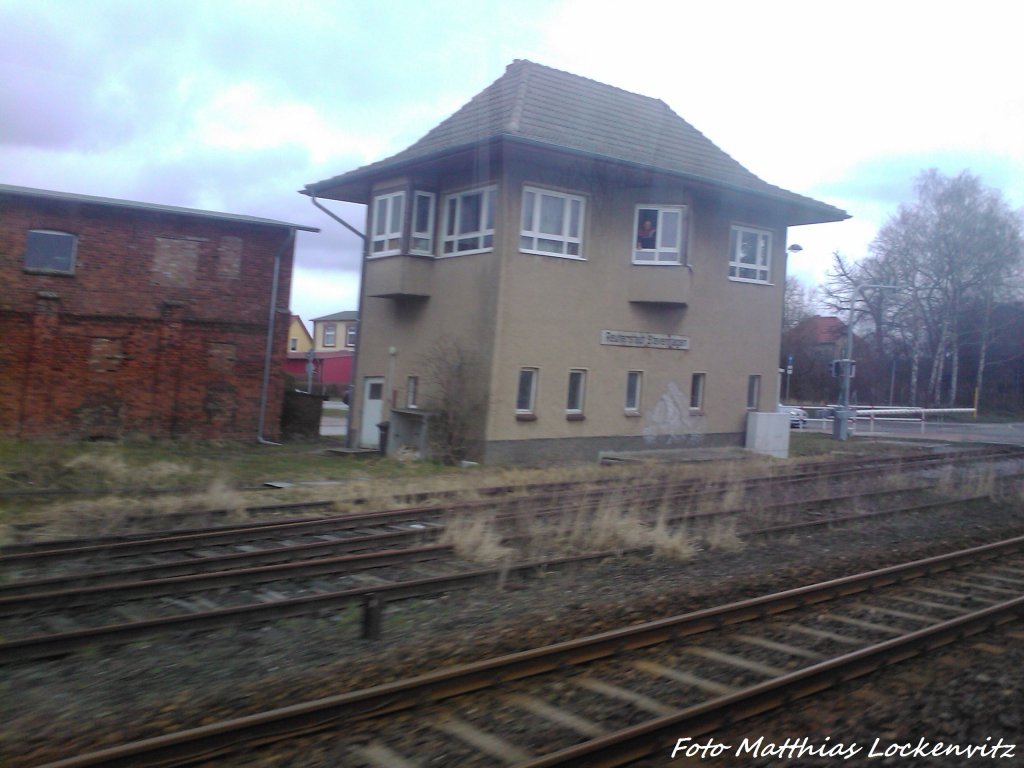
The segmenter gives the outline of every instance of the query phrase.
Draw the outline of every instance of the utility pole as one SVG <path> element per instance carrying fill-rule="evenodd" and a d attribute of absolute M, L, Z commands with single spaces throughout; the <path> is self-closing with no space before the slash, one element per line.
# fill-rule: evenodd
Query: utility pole
<path fill-rule="evenodd" d="M 840 407 L 836 409 L 833 426 L 833 440 L 846 441 L 849 435 L 849 423 L 852 413 L 850 407 L 850 383 L 853 361 L 853 328 L 855 304 L 858 296 L 862 295 L 862 291 L 867 288 L 884 289 L 896 289 L 898 286 L 875 284 L 862 284 L 856 286 L 851 294 L 847 332 L 845 359 L 841 361 L 841 372 L 842 376 L 840 402 Z"/>

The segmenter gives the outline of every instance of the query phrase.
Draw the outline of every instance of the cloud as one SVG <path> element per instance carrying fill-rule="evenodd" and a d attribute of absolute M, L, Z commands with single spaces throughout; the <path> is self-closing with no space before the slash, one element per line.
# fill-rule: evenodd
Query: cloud
<path fill-rule="evenodd" d="M 826 262 L 830 251 L 862 252 L 885 217 L 913 195 L 912 180 L 925 167 L 955 174 L 966 167 L 1005 192 L 1012 205 L 1024 207 L 1024 92 L 1018 86 L 1018 34 L 1012 6 L 990 0 L 976 0 L 968 7 L 950 0 L 868 0 L 841 6 L 806 0 L 775 4 L 746 0 L 705 3 L 652 0 L 641 5 L 596 4 L 587 0 L 520 0 L 516 2 L 365 0 L 236 0 L 141 3 L 131 0 L 0 0 L 0 166 L 8 183 L 255 215 L 323 227 L 322 235 L 300 235 L 296 265 L 316 278 L 295 283 L 313 296 L 329 289 L 348 296 L 358 275 L 361 243 L 295 190 L 396 153 L 418 139 L 495 79 L 514 58 L 528 58 L 661 100 L 764 180 L 848 209 L 854 221 L 795 229 L 809 263 Z M 330 203 L 361 229 L 362 207 Z"/>

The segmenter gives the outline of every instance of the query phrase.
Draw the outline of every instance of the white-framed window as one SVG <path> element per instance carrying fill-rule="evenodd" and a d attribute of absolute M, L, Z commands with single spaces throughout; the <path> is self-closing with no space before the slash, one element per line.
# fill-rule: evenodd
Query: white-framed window
<path fill-rule="evenodd" d="M 382 256 L 399 254 L 401 250 L 402 227 L 404 211 L 405 191 L 401 191 L 392 193 L 376 196 L 373 205 L 373 223 L 371 245 L 371 256 Z"/>
<path fill-rule="evenodd" d="M 582 242 L 585 208 L 584 197 L 524 186 L 522 204 L 522 218 L 519 249 L 525 253 L 560 256 L 574 258 L 583 258 Z"/>
<path fill-rule="evenodd" d="M 770 231 L 732 224 L 730 229 L 729 264 L 729 278 L 738 281 L 770 283 L 772 233 Z"/>
<path fill-rule="evenodd" d="M 702 410 L 704 405 L 704 395 L 705 389 L 706 373 L 693 373 L 691 380 L 690 405 L 690 409 L 696 411 Z"/>
<path fill-rule="evenodd" d="M 416 191 L 414 194 L 411 227 L 410 252 L 421 255 L 433 255 L 433 249 L 436 197 L 432 192 Z"/>
<path fill-rule="evenodd" d="M 495 211 L 497 190 L 494 186 L 450 195 L 445 198 L 442 254 L 447 256 L 487 251 L 493 249 Z"/>
<path fill-rule="evenodd" d="M 637 207 L 634 228 L 633 264 L 686 264 L 686 251 L 688 232 L 688 210 L 686 206 L 668 206 L 642 205 Z"/>
<path fill-rule="evenodd" d="M 68 233 L 41 229 L 39 230 L 29 230 L 27 234 L 24 267 L 25 271 L 62 274 L 74 274 L 77 248 L 77 236 Z"/>
<path fill-rule="evenodd" d="M 627 374 L 624 409 L 628 414 L 639 414 L 641 398 L 643 373 L 640 371 L 628 371 Z"/>
<path fill-rule="evenodd" d="M 748 377 L 747 398 L 747 409 L 751 410 L 755 410 L 759 407 L 761 375 L 751 375 Z"/>
<path fill-rule="evenodd" d="M 531 367 L 524 367 L 519 369 L 517 382 L 516 409 L 517 415 L 532 415 L 535 409 L 538 369 Z"/>
<path fill-rule="evenodd" d="M 336 346 L 336 323 L 327 323 L 324 325 L 323 336 L 323 345 L 326 347 L 332 347 Z"/>
<path fill-rule="evenodd" d="M 356 346 L 358 325 L 354 324 L 346 324 L 346 347 L 353 348 Z"/>
<path fill-rule="evenodd" d="M 411 409 L 418 408 L 418 376 L 407 376 L 406 393 L 406 407 Z"/>
<path fill-rule="evenodd" d="M 291 337 L 289 341 L 289 351 L 297 351 L 298 343 L 298 337 Z"/>
<path fill-rule="evenodd" d="M 566 406 L 566 414 L 570 417 L 583 415 L 586 381 L 586 371 L 583 369 L 570 369 L 569 373 Z"/>

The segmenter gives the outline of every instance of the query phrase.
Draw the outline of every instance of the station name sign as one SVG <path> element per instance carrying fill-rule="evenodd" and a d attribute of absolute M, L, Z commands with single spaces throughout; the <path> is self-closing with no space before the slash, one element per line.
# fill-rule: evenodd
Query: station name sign
<path fill-rule="evenodd" d="M 609 330 L 601 330 L 601 344 L 605 345 L 678 350 L 689 350 L 689 338 L 685 336 L 655 333 Z"/>

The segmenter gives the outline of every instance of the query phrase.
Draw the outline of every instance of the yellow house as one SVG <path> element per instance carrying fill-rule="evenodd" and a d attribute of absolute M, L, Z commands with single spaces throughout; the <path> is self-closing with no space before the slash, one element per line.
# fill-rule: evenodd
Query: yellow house
<path fill-rule="evenodd" d="M 303 355 L 313 349 L 313 340 L 308 330 L 302 320 L 298 315 L 291 315 L 288 334 L 288 350 L 289 356 L 296 355 Z"/>
<path fill-rule="evenodd" d="M 788 227 L 848 219 L 842 210 L 766 183 L 740 165 L 660 101 L 519 59 L 490 86 L 409 148 L 385 160 L 306 186 L 308 196 L 367 204 L 366 241 L 351 439 L 364 447 L 377 444 L 380 421 L 390 421 L 394 442 L 424 446 L 422 413 L 445 431 L 456 424 L 465 432 L 454 455 L 492 462 L 595 458 L 600 452 L 669 446 L 742 444 L 748 411 L 775 411 Z"/>

